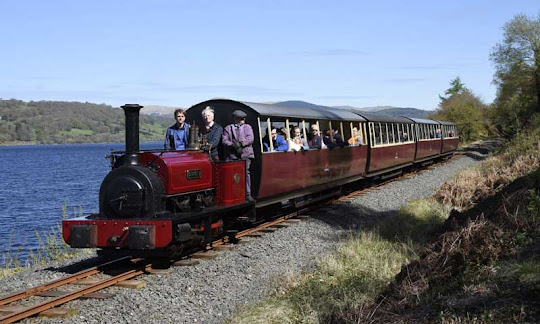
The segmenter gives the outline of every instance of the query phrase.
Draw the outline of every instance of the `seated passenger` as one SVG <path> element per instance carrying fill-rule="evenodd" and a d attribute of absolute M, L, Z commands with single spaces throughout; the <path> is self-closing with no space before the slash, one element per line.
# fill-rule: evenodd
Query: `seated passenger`
<path fill-rule="evenodd" d="M 295 127 L 293 131 L 292 138 L 289 142 L 289 146 L 291 150 L 296 151 L 305 150 L 309 150 L 309 147 L 306 140 L 301 137 L 301 132 L 299 128 Z"/>
<path fill-rule="evenodd" d="M 333 139 L 332 138 L 332 130 L 330 129 L 325 129 L 324 133 L 323 142 L 326 146 L 327 148 L 332 149 L 336 146 L 336 145 Z"/>
<path fill-rule="evenodd" d="M 403 142 L 407 142 L 408 140 L 408 135 L 407 133 L 403 133 L 400 138 L 400 141 Z"/>
<path fill-rule="evenodd" d="M 164 143 L 165 149 L 178 150 L 185 150 L 188 148 L 189 140 L 189 125 L 184 121 L 186 120 L 185 111 L 182 109 L 176 109 L 174 112 L 176 123 L 168 128 L 166 132 Z"/>
<path fill-rule="evenodd" d="M 284 138 L 280 135 L 277 134 L 277 130 L 278 129 L 274 128 L 271 130 L 272 142 L 274 151 L 288 151 L 288 147 L 287 143 Z M 270 150 L 270 143 L 267 134 L 263 139 L 264 151 L 267 152 Z"/>
<path fill-rule="evenodd" d="M 336 131 L 335 129 L 333 137 L 335 145 L 338 147 L 343 147 L 348 145 L 349 144 L 344 142 L 342 137 L 339 133 L 337 129 Z"/>
<path fill-rule="evenodd" d="M 312 137 L 310 149 L 321 149 L 326 148 L 326 145 L 324 144 L 320 135 L 319 128 L 317 124 L 314 124 L 311 126 L 312 130 Z"/>
<path fill-rule="evenodd" d="M 348 141 L 349 145 L 353 146 L 362 145 L 362 139 L 360 135 L 358 133 L 358 129 L 355 127 L 354 126 L 352 132 L 352 136 Z"/>
<path fill-rule="evenodd" d="M 436 131 L 436 138 L 441 138 L 442 136 L 441 131 L 442 130 L 438 129 Z"/>

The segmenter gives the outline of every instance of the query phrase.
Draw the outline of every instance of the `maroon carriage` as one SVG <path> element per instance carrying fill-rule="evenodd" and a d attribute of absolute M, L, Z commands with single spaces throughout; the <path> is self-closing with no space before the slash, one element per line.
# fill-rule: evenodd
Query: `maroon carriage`
<path fill-rule="evenodd" d="M 394 170 L 399 170 L 412 164 L 414 160 L 415 150 L 415 134 L 414 130 L 415 126 L 414 122 L 409 119 L 402 117 L 397 117 L 359 113 L 368 120 L 369 147 L 370 146 L 369 152 L 368 175 L 371 176 L 390 172 Z"/>
<path fill-rule="evenodd" d="M 252 126 L 255 139 L 253 146 L 255 154 L 251 167 L 252 193 L 257 198 L 257 208 L 285 201 L 292 201 L 297 207 L 303 203 L 305 196 L 310 195 L 310 200 L 324 197 L 316 194 L 362 178 L 366 175 L 367 150 L 366 119 L 349 111 L 322 107 L 288 107 L 276 105 L 234 101 L 230 100 L 210 100 L 194 106 L 187 111 L 188 119 L 201 122 L 201 111 L 208 105 L 215 109 L 215 121 L 222 126 L 232 123 L 232 111 L 241 110 L 247 114 L 246 122 Z M 312 138 L 311 131 L 312 125 L 317 125 L 319 130 L 333 130 L 331 137 L 340 136 L 347 144 L 353 133 L 357 134 L 351 145 L 329 149 L 315 149 L 303 148 L 297 151 L 292 149 L 291 143 L 294 129 L 299 128 L 303 139 L 310 143 Z M 280 151 L 269 141 L 265 152 L 264 138 L 270 138 L 273 127 L 288 144 L 286 151 Z"/>
<path fill-rule="evenodd" d="M 450 154 L 458 148 L 459 142 L 458 130 L 456 124 L 451 122 L 445 121 L 438 121 L 441 125 L 442 144 L 442 148 L 441 153 L 443 155 Z"/>

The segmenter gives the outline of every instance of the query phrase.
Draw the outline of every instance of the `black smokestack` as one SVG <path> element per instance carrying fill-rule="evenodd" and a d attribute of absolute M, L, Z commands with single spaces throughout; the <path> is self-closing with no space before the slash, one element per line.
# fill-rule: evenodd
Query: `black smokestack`
<path fill-rule="evenodd" d="M 127 159 L 126 164 L 139 164 L 139 157 L 137 153 L 135 153 L 139 151 L 139 110 L 144 107 L 137 104 L 127 104 L 121 107 L 125 113 L 125 135 L 126 153 Z"/>

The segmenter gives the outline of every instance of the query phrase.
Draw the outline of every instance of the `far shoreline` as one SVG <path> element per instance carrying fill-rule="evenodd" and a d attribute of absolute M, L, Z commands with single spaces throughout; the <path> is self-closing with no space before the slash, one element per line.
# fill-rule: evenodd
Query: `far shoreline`
<path fill-rule="evenodd" d="M 70 145 L 91 144 L 106 144 L 110 143 L 111 144 L 124 143 L 124 141 L 108 142 L 86 142 L 64 143 L 42 143 L 34 142 L 19 141 L 15 142 L 12 142 L 0 143 L 0 147 L 4 147 L 25 146 L 35 146 L 56 145 Z M 157 140 L 153 141 L 140 141 L 140 143 L 148 143 L 163 142 L 160 140 Z"/>

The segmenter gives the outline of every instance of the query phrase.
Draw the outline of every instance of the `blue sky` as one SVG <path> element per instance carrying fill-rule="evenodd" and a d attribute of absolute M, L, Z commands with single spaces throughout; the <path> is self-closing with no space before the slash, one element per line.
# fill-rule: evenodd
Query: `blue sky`
<path fill-rule="evenodd" d="M 539 1 L 359 1 L 234 1 L 23 1 L 1 0 L 0 5 L 2 16 L 0 23 L 0 99 L 59 100 L 104 103 L 116 106 L 126 103 L 188 107 L 201 101 L 217 97 L 259 102 L 302 100 L 325 105 L 349 105 L 360 107 L 383 105 L 435 109 L 451 79 L 459 76 L 466 85 L 489 104 L 494 99 L 496 90 L 492 83 L 493 68 L 488 56 L 492 47 L 502 39 L 502 26 L 519 12 L 535 17 L 540 13 Z"/>

